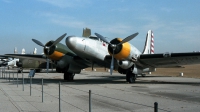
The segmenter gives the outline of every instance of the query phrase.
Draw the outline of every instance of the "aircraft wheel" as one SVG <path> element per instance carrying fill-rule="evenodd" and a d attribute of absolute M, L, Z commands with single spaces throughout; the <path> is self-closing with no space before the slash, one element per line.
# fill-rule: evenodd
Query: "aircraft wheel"
<path fill-rule="evenodd" d="M 64 75 L 64 80 L 71 81 L 73 81 L 74 77 L 74 75 L 76 74 L 72 73 L 65 72 Z"/>
<path fill-rule="evenodd" d="M 41 69 L 36 69 L 34 70 L 38 73 L 41 72 Z"/>
<path fill-rule="evenodd" d="M 58 68 L 56 68 L 56 72 L 61 73 L 62 73 L 62 69 Z"/>
<path fill-rule="evenodd" d="M 126 81 L 130 83 L 135 83 L 136 77 L 137 76 L 130 71 L 129 70 L 126 74 Z"/>
<path fill-rule="evenodd" d="M 141 74 L 142 77 L 146 77 L 146 74 Z"/>
<path fill-rule="evenodd" d="M 19 68 L 18 73 L 22 73 L 22 69 L 21 71 Z"/>

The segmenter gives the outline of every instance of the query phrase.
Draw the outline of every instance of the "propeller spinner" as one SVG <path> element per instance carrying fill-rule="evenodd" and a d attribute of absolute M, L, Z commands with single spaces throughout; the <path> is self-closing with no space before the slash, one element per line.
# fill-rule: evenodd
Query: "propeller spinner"
<path fill-rule="evenodd" d="M 110 43 L 106 38 L 101 35 L 97 33 L 94 34 L 103 41 L 109 44 L 112 49 L 112 58 L 110 68 L 110 72 L 111 76 L 114 68 L 114 55 L 116 48 L 124 43 L 125 43 L 131 40 L 139 34 L 138 32 L 136 33 L 135 33 L 129 36 L 124 39 L 119 43 L 115 44 L 114 43 Z"/>

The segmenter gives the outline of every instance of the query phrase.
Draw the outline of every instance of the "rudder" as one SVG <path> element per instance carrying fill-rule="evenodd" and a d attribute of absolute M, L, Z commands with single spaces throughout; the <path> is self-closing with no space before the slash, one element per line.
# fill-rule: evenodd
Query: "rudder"
<path fill-rule="evenodd" d="M 146 37 L 146 40 L 143 52 L 143 54 L 154 54 L 154 36 L 152 30 L 149 30 Z"/>

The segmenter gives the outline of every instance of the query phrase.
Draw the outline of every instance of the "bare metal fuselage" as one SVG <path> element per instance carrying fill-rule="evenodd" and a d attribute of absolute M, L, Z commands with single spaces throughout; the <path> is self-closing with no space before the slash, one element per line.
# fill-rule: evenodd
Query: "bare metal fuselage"
<path fill-rule="evenodd" d="M 80 37 L 70 36 L 66 38 L 66 45 L 75 53 L 79 56 L 84 59 L 86 59 L 98 64 L 99 65 L 104 65 L 104 67 L 106 67 L 110 68 L 110 61 L 108 61 L 106 60 L 106 56 L 110 56 L 110 55 L 108 51 L 108 43 L 106 43 L 95 37 L 88 37 L 90 38 Z M 132 57 L 136 55 L 137 56 L 142 53 L 138 50 L 138 49 L 131 45 L 130 46 L 131 52 L 129 53 L 127 58 L 131 59 Z M 133 62 L 129 61 L 133 64 Z"/>

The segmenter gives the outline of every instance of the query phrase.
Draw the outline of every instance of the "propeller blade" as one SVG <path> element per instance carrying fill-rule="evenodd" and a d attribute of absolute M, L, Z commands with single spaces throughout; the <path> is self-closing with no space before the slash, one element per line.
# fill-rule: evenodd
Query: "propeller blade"
<path fill-rule="evenodd" d="M 111 63 L 110 70 L 110 74 L 111 76 L 113 71 L 114 65 L 114 48 L 113 51 Z"/>
<path fill-rule="evenodd" d="M 51 47 L 60 42 L 67 34 L 66 33 L 64 34 L 57 39 L 50 47 Z"/>
<path fill-rule="evenodd" d="M 51 63 L 52 73 L 53 71 L 53 63 Z"/>
<path fill-rule="evenodd" d="M 110 45 L 110 43 L 106 38 L 101 35 L 97 33 L 95 33 L 96 36 L 105 42 L 109 43 Z"/>
<path fill-rule="evenodd" d="M 47 57 L 47 63 L 46 68 L 47 66 L 46 70 L 47 68 L 47 73 L 48 75 L 49 65 L 49 59 Z"/>
<path fill-rule="evenodd" d="M 129 41 L 138 35 L 139 33 L 138 32 L 136 33 L 131 35 L 122 40 L 119 44 L 116 45 L 119 45 Z"/>
<path fill-rule="evenodd" d="M 94 71 L 94 63 L 92 61 L 92 71 Z"/>
<path fill-rule="evenodd" d="M 45 47 L 44 44 L 43 44 L 39 41 L 35 39 L 32 39 L 33 43 L 34 42 L 40 46 Z"/>

